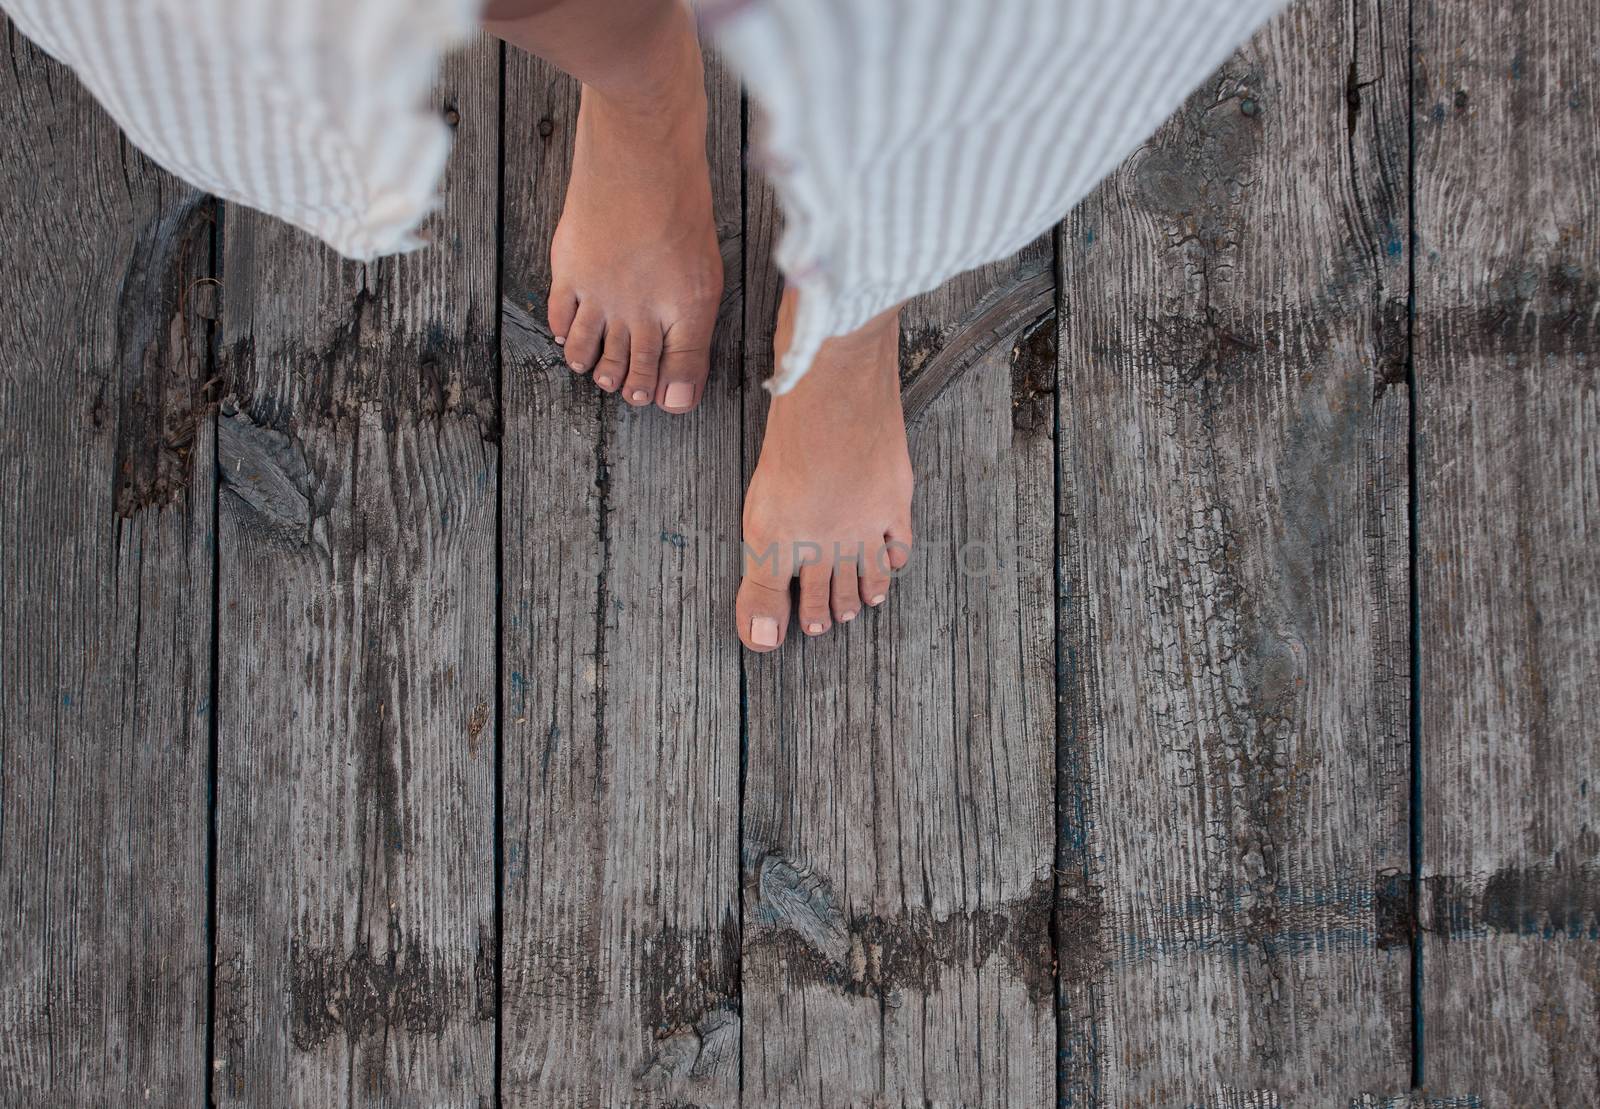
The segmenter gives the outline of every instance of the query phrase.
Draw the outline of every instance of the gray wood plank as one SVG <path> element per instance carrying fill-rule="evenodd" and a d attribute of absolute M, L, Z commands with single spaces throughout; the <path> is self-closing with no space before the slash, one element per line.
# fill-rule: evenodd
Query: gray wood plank
<path fill-rule="evenodd" d="M 8 122 L 0 140 L 0 331 L 0 482 L 0 834 L 0 1104 L 9 1106 L 199 1105 L 205 1091 L 207 858 L 211 671 L 213 428 L 205 377 L 212 204 L 134 152 L 73 76 L 6 24 Z"/>
<path fill-rule="evenodd" d="M 1059 927 L 1064 1104 L 1113 1106 L 1347 1104 L 1401 1097 L 1409 1087 L 1408 776 L 1407 394 L 1404 385 L 1407 258 L 1406 14 L 1403 4 L 1317 2 L 1290 7 L 1243 47 L 1062 225 L 1060 528 L 1064 737 Z"/>
<path fill-rule="evenodd" d="M 1478 1097 L 1483 1105 L 1600 1103 L 1600 714 L 1592 695 L 1600 674 L 1600 558 L 1594 545 L 1600 514 L 1600 174 L 1600 85 L 1595 76 L 1600 37 L 1593 4 L 1556 0 L 1520 5 L 1456 5 L 1429 1 L 1415 9 L 1417 483 L 1422 803 L 1424 1081 L 1429 1091 Z"/>
<path fill-rule="evenodd" d="M 495 589 L 498 434 L 495 333 L 499 48 L 486 38 L 448 60 L 434 93 L 439 110 L 454 113 L 457 134 L 442 209 L 427 222 L 431 248 L 365 265 L 345 262 L 308 236 L 244 208 L 229 207 L 223 224 L 223 366 L 228 394 L 219 428 L 220 580 L 216 1098 L 221 1105 L 490 1105 L 494 1090 Z"/>
<path fill-rule="evenodd" d="M 908 401 L 918 397 L 910 448 L 919 483 L 913 510 L 917 551 L 885 606 L 814 641 L 793 633 L 779 653 L 747 657 L 748 735 L 743 841 L 745 1098 L 752 1105 L 1044 1105 L 1053 1094 L 1055 1035 L 1050 932 L 1054 723 L 1052 565 L 1054 324 L 1051 297 L 1020 318 L 1012 310 L 1051 270 L 1049 243 L 962 277 L 905 308 L 901 352 Z M 755 464 L 763 426 L 778 286 L 768 257 L 776 222 L 769 188 L 752 180 L 747 228 L 747 467 Z"/>
<path fill-rule="evenodd" d="M 739 1094 L 737 847 L 740 736 L 739 645 L 733 631 L 740 476 L 741 172 L 742 106 L 737 83 L 714 58 L 708 59 L 709 141 L 714 201 L 728 278 L 705 399 L 687 418 L 630 408 L 566 369 L 545 325 L 550 239 L 561 213 L 578 105 L 577 84 L 534 57 L 509 49 L 506 70 L 505 413 L 504 593 L 504 868 L 503 1093 L 506 1106 L 737 1105 Z"/>

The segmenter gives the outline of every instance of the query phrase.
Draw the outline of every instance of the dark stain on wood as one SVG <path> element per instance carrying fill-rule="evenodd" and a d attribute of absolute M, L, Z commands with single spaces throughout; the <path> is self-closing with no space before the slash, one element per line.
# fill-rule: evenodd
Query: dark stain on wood
<path fill-rule="evenodd" d="M 1261 96 L 1254 91 L 1261 85 L 1261 74 L 1250 68 L 1238 68 L 1238 56 L 1209 80 L 1202 92 L 1192 96 L 1162 131 L 1162 141 L 1138 162 L 1134 175 L 1136 193 L 1151 211 L 1169 219 L 1169 244 L 1218 253 L 1238 242 L 1235 205 L 1254 177 L 1251 169 L 1261 153 Z M 1237 108 L 1246 101 L 1255 106 L 1249 113 Z"/>
<path fill-rule="evenodd" d="M 474 758 L 478 757 L 479 749 L 479 738 L 489 719 L 489 705 L 485 702 L 479 702 L 473 709 L 467 721 L 467 734 L 469 755 Z"/>
<path fill-rule="evenodd" d="M 499 976 L 498 939 L 491 924 L 486 922 L 480 925 L 477 952 L 474 962 L 474 981 L 476 996 L 475 1014 L 479 1021 L 496 1024 L 499 1019 Z"/>
<path fill-rule="evenodd" d="M 1600 354 L 1600 279 L 1593 264 L 1567 258 L 1554 260 L 1550 264 L 1500 272 L 1492 281 L 1487 303 L 1447 311 L 1448 325 L 1458 333 L 1472 336 L 1475 341 L 1514 352 L 1559 349 L 1588 356 Z M 1566 232 L 1576 238 L 1576 228 Z M 1522 373 L 1518 367 L 1509 372 Z"/>
<path fill-rule="evenodd" d="M 1373 901 L 1375 942 L 1379 950 L 1409 949 L 1414 937 L 1417 925 L 1413 897 L 1413 883 L 1411 877 L 1396 870 L 1379 871 L 1374 879 L 1374 896 Z"/>
<path fill-rule="evenodd" d="M 1375 370 L 1372 392 L 1373 404 L 1379 402 L 1390 387 L 1406 387 L 1411 366 L 1411 349 L 1409 307 L 1403 299 L 1391 296 L 1382 300 L 1377 313 Z"/>
<path fill-rule="evenodd" d="M 296 1048 L 310 1052 L 336 1032 L 354 1041 L 400 1028 L 415 1034 L 439 1035 L 459 1008 L 450 976 L 433 968 L 428 955 L 413 938 L 386 953 L 374 954 L 369 944 L 360 940 L 348 949 L 313 948 L 296 940 L 291 944 L 290 965 L 291 1032 Z"/>
<path fill-rule="evenodd" d="M 219 395 L 215 383 L 204 379 L 212 307 L 208 279 L 197 276 L 209 271 L 214 202 L 191 194 L 186 204 L 143 226 L 117 290 L 116 336 L 121 394 L 117 408 L 116 471 L 116 512 L 123 518 L 182 496 L 190 486 L 195 439 Z M 99 420 L 104 410 L 103 398 L 94 408 Z"/>
<path fill-rule="evenodd" d="M 1441 874 L 1425 879 L 1433 932 L 1447 939 L 1466 939 L 1490 933 L 1518 936 L 1600 941 L 1600 867 L 1589 865 L 1504 867 L 1480 882 Z"/>
<path fill-rule="evenodd" d="M 1054 419 L 1058 320 L 1053 308 L 1029 323 L 1017 337 L 1010 356 L 1012 390 L 1013 428 L 1020 433 L 1030 435 L 1052 435 Z"/>
<path fill-rule="evenodd" d="M 746 876 L 747 892 L 756 896 L 747 906 L 757 927 L 745 940 L 747 951 L 767 944 L 781 950 L 793 980 L 812 980 L 853 996 L 873 997 L 896 1007 L 900 989 L 913 989 L 924 995 L 935 993 L 946 970 L 981 968 L 997 955 L 1006 961 L 1010 976 L 1024 984 L 1032 1001 L 1050 1000 L 1055 992 L 1055 969 L 1050 937 L 1054 884 L 1040 879 L 1025 898 L 990 908 L 960 911 L 940 919 L 923 907 L 892 917 L 867 914 L 844 916 L 830 883 L 804 866 L 773 852 L 763 854 Z"/>
<path fill-rule="evenodd" d="M 717 933 L 689 932 L 669 925 L 636 941 L 633 956 L 636 978 L 640 985 L 640 1012 L 647 1032 L 660 1040 L 700 1019 L 707 1011 L 737 1006 L 737 996 L 728 994 L 728 984 L 738 982 L 740 938 L 738 917 L 730 911 Z"/>
<path fill-rule="evenodd" d="M 475 421 L 485 442 L 499 441 L 498 410 L 490 383 L 460 369 L 486 357 L 481 351 L 439 333 L 428 339 L 398 324 L 381 335 L 364 336 L 361 320 L 368 298 L 358 297 L 344 323 L 334 329 L 334 341 L 320 349 L 293 348 L 264 352 L 252 338 L 237 339 L 222 352 L 221 367 L 238 407 L 261 424 L 285 430 L 312 424 L 332 431 L 367 412 L 376 413 L 382 430 L 390 434 L 402 426 L 435 426 L 445 419 L 463 417 Z M 259 378 L 264 369 L 292 365 L 297 387 L 291 396 Z"/>

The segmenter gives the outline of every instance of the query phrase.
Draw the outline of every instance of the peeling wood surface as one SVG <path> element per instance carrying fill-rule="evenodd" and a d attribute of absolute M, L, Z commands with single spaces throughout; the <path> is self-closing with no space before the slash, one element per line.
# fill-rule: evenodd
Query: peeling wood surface
<path fill-rule="evenodd" d="M 1593 696 L 1600 669 L 1600 467 L 1595 458 L 1600 435 L 1600 249 L 1600 106 L 1600 32 L 1592 5 L 1572 2 L 1477 6 L 1418 1 L 1415 17 L 1416 222 L 1419 560 L 1422 812 L 1422 915 L 1426 1088 L 1477 1093 L 1484 1105 L 1600 1103 L 1600 713 Z"/>
<path fill-rule="evenodd" d="M 210 267 L 211 203 L 137 155 L 68 72 L 7 27 L 7 124 L 0 136 L 0 412 L 0 694 L 0 1105 L 141 1105 L 151 1089 L 173 1104 L 203 1101 L 206 1066 L 207 790 L 209 786 L 212 479 L 211 421 L 204 384 L 207 296 L 197 289 Z"/>
<path fill-rule="evenodd" d="M 1597 499 L 1600 166 L 1591 14 L 1571 0 L 1481 10 L 1423 0 L 1312 0 L 1275 19 L 1046 241 L 913 303 L 904 317 L 902 368 L 917 473 L 917 559 L 882 611 L 768 657 L 742 657 L 732 630 L 740 493 L 759 444 L 779 287 L 769 260 L 779 221 L 768 185 L 742 166 L 746 111 L 731 75 L 712 66 L 710 150 L 728 283 L 707 401 L 686 420 L 629 409 L 566 372 L 543 318 L 550 242 L 565 188 L 577 89 L 542 64 L 484 41 L 450 59 L 435 95 L 458 137 L 431 250 L 362 268 L 257 214 L 202 199 L 138 157 L 66 71 L 11 35 L 11 125 L 0 139 L 0 405 L 5 409 L 0 584 L 0 1105 L 217 1105 L 1038 1106 L 1305 1105 L 1440 1109 L 1600 1100 L 1600 848 L 1596 847 Z M 1413 749 L 1412 574 L 1421 646 Z"/>
<path fill-rule="evenodd" d="M 499 128 L 498 45 L 485 40 L 450 60 L 434 92 L 438 108 L 457 112 L 456 151 L 443 209 L 428 221 L 432 249 L 363 265 L 344 261 L 304 234 L 236 205 L 225 212 L 220 269 L 224 305 L 219 368 L 226 396 L 219 422 L 219 559 L 215 1101 L 221 1106 L 492 1105 L 495 1079 L 495 604 L 498 405 L 494 366 L 496 179 Z"/>
<path fill-rule="evenodd" d="M 550 241 L 561 212 L 578 106 L 577 84 L 532 57 L 507 55 L 504 381 L 506 402 L 503 626 L 504 864 L 503 1096 L 506 1106 L 738 1105 L 740 1043 L 737 856 L 740 747 L 740 661 L 731 608 L 737 585 L 737 535 L 720 526 L 738 518 L 740 500 L 741 148 L 743 115 L 739 84 L 713 59 L 708 74 L 713 195 L 729 278 L 705 399 L 688 417 L 632 408 L 567 370 L 545 324 Z"/>
<path fill-rule="evenodd" d="M 1409 935 L 1388 919 L 1403 904 L 1408 855 L 1407 397 L 1404 391 L 1407 191 L 1405 8 L 1400 3 L 1299 4 L 1257 34 L 1065 222 L 1062 231 L 1061 506 L 1063 718 L 1060 936 L 1064 1104 L 1116 1106 L 1346 1104 L 1405 1093 L 1410 1081 Z"/>
<path fill-rule="evenodd" d="M 784 651 L 746 658 L 747 742 L 742 848 L 744 872 L 744 1091 L 747 1104 L 820 1106 L 900 1104 L 1039 1105 L 1049 1102 L 1054 1076 L 1051 944 L 1054 695 L 1051 545 L 1053 325 L 1042 328 L 1043 342 L 1023 342 L 1014 323 L 1004 343 L 991 343 L 974 372 L 932 396 L 912 434 L 912 460 L 918 475 L 913 562 L 883 607 L 814 641 L 793 633 Z M 902 368 L 915 373 L 984 305 L 1050 268 L 1048 241 L 914 302 L 903 315 Z M 765 235 L 746 248 L 747 335 L 770 334 L 778 290 Z M 747 362 L 747 471 L 756 460 L 766 400 L 758 385 L 771 371 L 771 348 L 752 344 Z M 1013 374 L 1043 386 L 1013 407 Z M 776 219 L 757 209 L 746 224 L 770 231 Z M 751 205 L 770 205 L 765 188 L 750 190 Z"/>

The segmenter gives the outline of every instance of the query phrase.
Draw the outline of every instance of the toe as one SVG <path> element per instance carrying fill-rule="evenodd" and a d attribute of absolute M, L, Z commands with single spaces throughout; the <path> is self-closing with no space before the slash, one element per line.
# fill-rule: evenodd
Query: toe
<path fill-rule="evenodd" d="M 595 384 L 605 392 L 614 392 L 620 387 L 627 373 L 629 353 L 629 334 L 625 325 L 619 322 L 608 322 L 601 356 L 594 372 Z"/>
<path fill-rule="evenodd" d="M 657 388 L 657 403 L 667 412 L 684 413 L 694 408 L 703 395 L 709 365 L 710 329 L 694 327 L 675 327 L 667 333 L 660 361 L 659 382 Z"/>
<path fill-rule="evenodd" d="M 829 606 L 830 581 L 833 575 L 833 566 L 824 562 L 818 562 L 801 567 L 799 578 L 799 600 L 798 611 L 800 628 L 808 635 L 819 635 L 827 631 L 831 625 Z"/>
<path fill-rule="evenodd" d="M 782 644 L 786 633 L 790 606 L 789 590 L 786 582 L 782 587 L 775 587 L 747 576 L 741 583 L 736 600 L 736 614 L 738 635 L 745 646 L 756 653 L 770 652 Z"/>
<path fill-rule="evenodd" d="M 625 401 L 632 406 L 643 406 L 652 403 L 656 395 L 658 374 L 662 345 L 658 326 L 646 322 L 630 326 L 629 360 L 627 376 L 623 384 L 622 394 Z"/>
<path fill-rule="evenodd" d="M 859 584 L 860 596 L 865 605 L 875 607 L 880 605 L 886 600 L 890 584 L 891 567 L 886 546 L 874 551 L 869 551 L 861 567 Z"/>
<path fill-rule="evenodd" d="M 605 329 L 605 319 L 600 310 L 589 303 L 580 303 L 578 307 L 564 347 L 569 366 L 576 372 L 583 372 L 593 369 L 598 358 Z"/>
<path fill-rule="evenodd" d="M 577 299 L 569 288 L 557 285 L 552 288 L 547 304 L 547 319 L 555 343 L 564 346 L 576 315 L 578 306 Z"/>
<path fill-rule="evenodd" d="M 903 523 L 892 527 L 886 532 L 884 549 L 887 562 L 892 572 L 897 573 L 905 568 L 909 564 L 912 548 L 913 534 L 909 523 Z"/>
<path fill-rule="evenodd" d="M 859 612 L 861 606 L 857 575 L 854 564 L 847 563 L 840 566 L 832 579 L 832 612 L 834 619 L 840 623 L 847 623 L 855 619 Z"/>

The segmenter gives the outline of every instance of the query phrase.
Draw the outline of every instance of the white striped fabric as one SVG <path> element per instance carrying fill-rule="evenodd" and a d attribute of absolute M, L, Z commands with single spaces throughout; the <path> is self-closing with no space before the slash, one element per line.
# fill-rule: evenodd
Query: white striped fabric
<path fill-rule="evenodd" d="M 137 146 L 164 168 L 210 193 L 266 211 L 306 230 L 352 258 L 365 259 L 418 247 L 417 226 L 433 207 L 450 145 L 450 129 L 427 104 L 442 53 L 476 31 L 478 0 L 5 0 L 4 8 L 20 30 L 47 52 L 71 67 Z"/>
<path fill-rule="evenodd" d="M 809 366 L 822 342 L 961 271 L 1010 254 L 1045 231 L 1127 155 L 1273 9 L 1279 0 L 704 0 L 702 14 L 749 84 L 766 117 L 765 154 L 787 221 L 777 263 L 801 296 L 793 342 L 771 386 L 785 392 Z M 424 105 L 441 53 L 473 32 L 480 0 L 6 0 L 6 10 L 24 33 L 75 71 L 134 142 L 161 165 L 205 190 L 284 218 L 358 260 L 418 247 L 417 226 L 432 208 L 449 147 L 449 129 Z"/>
<path fill-rule="evenodd" d="M 792 343 L 769 388 L 784 393 L 808 367 L 825 338 L 849 332 L 898 302 L 936 287 L 955 273 L 1004 257 L 1041 235 L 1148 136 L 1229 53 L 1279 6 L 1275 0 L 728 0 L 703 5 L 702 16 L 740 71 L 766 117 L 762 156 L 783 208 L 785 230 L 776 255 L 779 268 L 800 293 Z"/>

